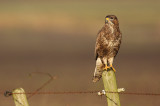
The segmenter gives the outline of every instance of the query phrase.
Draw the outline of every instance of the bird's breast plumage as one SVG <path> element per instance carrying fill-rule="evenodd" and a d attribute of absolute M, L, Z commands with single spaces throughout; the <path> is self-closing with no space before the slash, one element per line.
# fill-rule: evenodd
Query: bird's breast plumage
<path fill-rule="evenodd" d="M 121 39 L 121 34 L 118 28 L 117 30 L 116 27 L 112 27 L 112 28 L 109 26 L 105 25 L 100 31 L 98 34 L 97 40 L 96 43 L 96 50 L 97 48 L 96 52 L 96 54 L 97 52 L 100 57 L 107 57 L 105 56 L 110 57 L 115 57 L 118 51 L 120 46 L 119 46 L 121 42 L 120 39 L 121 41 L 120 37 Z"/>

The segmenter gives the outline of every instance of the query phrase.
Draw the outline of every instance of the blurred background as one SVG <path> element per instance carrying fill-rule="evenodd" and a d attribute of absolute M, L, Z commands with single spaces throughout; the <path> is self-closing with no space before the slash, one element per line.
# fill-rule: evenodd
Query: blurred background
<path fill-rule="evenodd" d="M 45 0 L 33 0 L 23 1 L 1 0 L 0 3 L 0 88 L 0 92 L 4 92 L 7 90 L 12 90 L 16 88 L 23 87 L 27 93 L 35 90 L 48 80 L 48 77 L 44 75 L 35 75 L 29 76 L 29 73 L 36 72 L 45 72 L 57 77 L 57 79 L 52 81 L 52 82 L 40 91 L 84 91 L 97 90 L 101 91 L 103 87 L 102 79 L 97 83 L 92 83 L 92 78 L 95 66 L 94 53 L 94 49 L 97 33 L 104 24 L 104 19 L 106 15 L 113 14 L 118 17 L 123 38 L 122 44 L 119 52 L 114 62 L 114 66 L 117 71 L 116 74 L 118 86 L 120 88 L 122 87 L 126 89 L 126 92 L 143 92 L 160 93 L 160 13 L 160 0 L 133 0 L 98 0 L 67 0 L 69 1 L 61 0 L 57 1 Z M 106 106 L 107 104 L 105 96 L 101 98 L 95 94 L 83 94 L 79 95 L 76 94 L 72 95 L 36 95 L 29 99 L 29 105 L 34 106 Z M 160 106 L 159 96 L 144 96 L 120 95 L 121 105 L 124 106 Z M 12 97 L 5 97 L 0 94 L 0 106 L 15 106 Z"/>

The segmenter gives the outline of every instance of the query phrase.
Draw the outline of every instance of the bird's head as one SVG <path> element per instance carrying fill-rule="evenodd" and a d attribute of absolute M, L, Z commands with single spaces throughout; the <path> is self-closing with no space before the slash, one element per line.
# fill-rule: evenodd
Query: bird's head
<path fill-rule="evenodd" d="M 108 24 L 113 26 L 114 25 L 119 25 L 118 20 L 118 18 L 114 15 L 109 15 L 105 17 L 105 24 Z"/>

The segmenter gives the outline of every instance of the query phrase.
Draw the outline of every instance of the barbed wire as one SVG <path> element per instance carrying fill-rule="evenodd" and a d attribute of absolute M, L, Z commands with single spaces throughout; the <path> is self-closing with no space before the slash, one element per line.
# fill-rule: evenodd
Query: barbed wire
<path fill-rule="evenodd" d="M 95 94 L 99 92 L 100 91 L 51 91 L 49 92 L 38 92 L 35 94 L 41 95 L 46 95 L 47 94 L 51 95 L 64 94 Z M 146 96 L 144 95 L 149 96 L 160 96 L 160 93 L 152 93 L 144 92 L 146 93 L 132 92 L 116 92 L 106 91 L 106 93 L 116 93 L 126 95 L 142 95 Z M 5 94 L 6 97 L 6 95 L 21 94 L 26 94 L 30 95 L 34 94 L 36 93 L 34 92 L 17 93 L 14 93 L 7 91 L 2 94 Z M 3 92 L 0 92 L 1 95 L 2 93 Z"/>
<path fill-rule="evenodd" d="M 6 91 L 4 92 L 0 91 L 0 95 L 1 94 L 7 97 L 12 95 L 15 94 L 25 94 L 30 95 L 26 98 L 28 99 L 37 94 L 42 95 L 50 95 L 65 94 L 94 94 L 98 93 L 97 94 L 100 92 L 96 90 L 88 91 L 54 91 L 44 92 L 40 92 L 41 89 L 48 85 L 51 81 L 56 79 L 56 77 L 51 75 L 52 74 L 41 72 L 33 72 L 28 75 L 36 74 L 40 74 L 45 75 L 49 77 L 49 80 L 48 80 L 44 83 L 38 88 L 34 91 L 33 92 L 17 93 L 12 93 L 12 91 Z M 119 92 L 107 91 L 103 91 L 106 93 L 116 93 L 124 95 L 130 95 L 145 96 L 160 96 L 160 93 L 155 93 L 145 92 L 139 93 L 141 92 Z"/>
<path fill-rule="evenodd" d="M 75 95 L 84 94 L 96 94 L 97 92 L 97 96 L 99 92 L 100 91 L 51 91 L 49 92 L 36 92 L 36 95 L 55 95 L 59 94 L 66 95 L 70 95 L 77 94 Z M 106 91 L 102 90 L 102 93 L 105 93 L 103 95 L 107 94 L 108 93 L 113 93 L 124 94 L 129 95 L 144 96 L 160 96 L 160 93 L 145 93 L 131 92 L 114 92 Z M 35 95 L 35 92 L 31 92 L 19 93 L 13 93 L 9 91 L 7 91 L 3 94 L 7 97 L 13 95 L 22 94 L 26 94 L 29 95 L 27 94 L 31 95 Z M 106 95 L 107 98 L 111 101 L 117 106 L 119 106 L 118 103 L 117 103 L 112 99 L 110 98 Z M 19 104 L 22 102 L 19 102 L 16 98 L 16 100 Z M 99 95 L 100 96 L 102 97 L 102 95 Z M 1 91 L 0 93 L 2 93 Z M 30 95 L 29 97 L 31 97 Z"/>

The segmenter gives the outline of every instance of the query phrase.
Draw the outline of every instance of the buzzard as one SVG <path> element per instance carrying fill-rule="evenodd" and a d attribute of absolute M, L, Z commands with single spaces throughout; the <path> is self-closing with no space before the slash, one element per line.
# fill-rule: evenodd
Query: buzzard
<path fill-rule="evenodd" d="M 115 73 L 115 70 L 112 65 L 113 63 L 113 61 L 119 50 L 121 42 L 122 36 L 122 35 L 119 28 L 119 23 L 117 17 L 114 15 L 109 15 L 105 17 L 105 24 L 102 28 L 98 33 L 96 41 L 95 49 L 95 53 L 96 65 L 94 74 L 93 78 L 93 82 L 95 82 L 99 81 L 102 76 L 103 69 L 104 70 L 106 70 L 112 68 L 114 71 Z"/>

